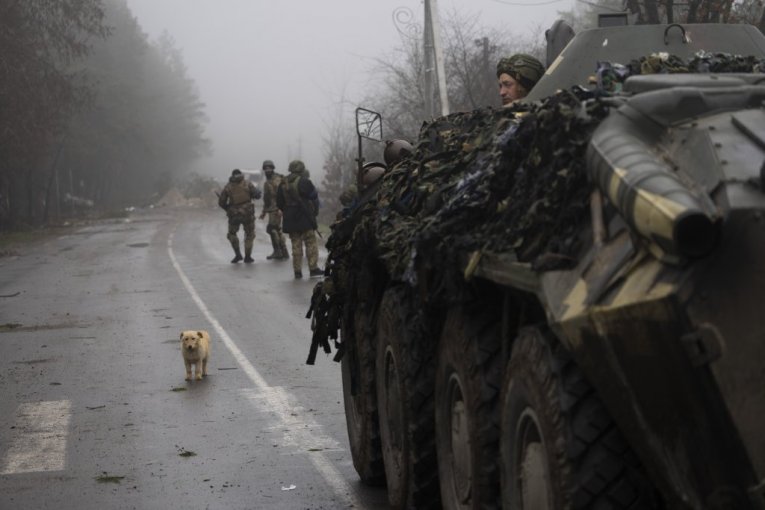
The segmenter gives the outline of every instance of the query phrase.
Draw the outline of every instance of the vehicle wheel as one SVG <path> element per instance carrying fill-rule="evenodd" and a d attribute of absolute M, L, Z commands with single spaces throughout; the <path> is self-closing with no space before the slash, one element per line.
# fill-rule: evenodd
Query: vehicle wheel
<path fill-rule="evenodd" d="M 405 289 L 401 287 L 394 287 L 387 290 L 383 298 L 378 316 L 376 369 L 377 373 L 377 397 L 383 457 L 390 505 L 395 508 L 440 508 L 434 432 L 434 417 L 433 400 L 435 364 L 433 360 L 434 345 L 424 329 L 424 323 L 413 308 Z"/>
<path fill-rule="evenodd" d="M 503 509 L 553 509 L 591 510 L 604 508 L 613 509 L 657 509 L 655 494 L 640 465 L 595 392 L 563 346 L 547 331 L 529 327 L 521 329 L 514 345 L 503 385 L 501 453 Z"/>
<path fill-rule="evenodd" d="M 375 383 L 374 350 L 374 337 L 372 333 L 371 314 L 362 303 L 354 311 L 352 324 L 343 326 L 344 332 L 352 327 L 353 337 L 343 335 L 344 341 L 348 342 L 345 354 L 341 361 L 343 393 L 346 421 L 353 464 L 362 481 L 369 485 L 384 485 L 385 478 L 381 447 Z"/>
<path fill-rule="evenodd" d="M 435 388 L 436 394 L 436 438 L 442 503 L 445 509 L 475 509 L 498 508 L 500 504 L 498 459 L 499 435 L 499 403 L 501 376 L 500 346 L 497 320 L 490 314 L 472 314 L 469 318 L 463 311 L 449 311 L 439 346 Z"/>

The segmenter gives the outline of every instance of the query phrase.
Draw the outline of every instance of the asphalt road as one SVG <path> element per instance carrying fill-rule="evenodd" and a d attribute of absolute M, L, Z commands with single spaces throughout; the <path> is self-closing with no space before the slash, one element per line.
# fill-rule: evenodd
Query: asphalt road
<path fill-rule="evenodd" d="M 310 339 L 310 323 L 304 317 L 315 280 L 294 280 L 291 262 L 266 261 L 271 246 L 259 220 L 253 265 L 230 264 L 231 250 L 225 238 L 225 217 L 220 210 L 157 209 L 134 213 L 130 219 L 98 222 L 0 260 L 0 509 L 205 509 L 288 509 L 387 508 L 384 490 L 362 485 L 352 467 L 343 412 L 339 365 L 320 355 L 315 366 L 304 365 Z M 208 378 L 186 383 L 178 333 L 185 329 L 207 329 L 212 337 Z"/>

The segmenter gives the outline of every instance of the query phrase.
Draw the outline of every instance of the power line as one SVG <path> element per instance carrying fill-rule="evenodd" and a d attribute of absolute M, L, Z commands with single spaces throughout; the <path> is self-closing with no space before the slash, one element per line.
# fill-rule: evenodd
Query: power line
<path fill-rule="evenodd" d="M 578 2 L 598 8 L 609 10 L 613 12 L 617 12 L 621 13 L 625 11 L 625 9 L 617 9 L 606 5 L 600 4 L 585 0 L 575 0 Z"/>
<path fill-rule="evenodd" d="M 561 2 L 565 0 L 548 0 L 537 2 L 526 3 L 506 1 L 507 0 L 492 0 L 495 2 L 507 5 L 516 6 L 525 6 L 532 7 L 546 5 Z"/>

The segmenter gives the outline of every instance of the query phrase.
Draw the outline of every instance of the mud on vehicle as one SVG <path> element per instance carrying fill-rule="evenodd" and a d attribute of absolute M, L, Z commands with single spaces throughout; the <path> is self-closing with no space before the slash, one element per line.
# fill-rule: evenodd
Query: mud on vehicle
<path fill-rule="evenodd" d="M 449 115 L 425 124 L 410 156 L 387 167 L 380 179 L 365 184 L 333 228 L 327 243 L 329 276 L 316 287 L 312 304 L 314 334 L 309 363 L 333 341 L 341 364 L 348 431 L 354 465 L 364 483 L 386 484 L 391 504 L 397 508 L 628 509 L 763 509 L 765 501 L 765 303 L 765 86 L 762 72 L 765 38 L 752 27 L 737 25 L 674 25 L 599 28 L 576 35 L 523 104 Z"/>

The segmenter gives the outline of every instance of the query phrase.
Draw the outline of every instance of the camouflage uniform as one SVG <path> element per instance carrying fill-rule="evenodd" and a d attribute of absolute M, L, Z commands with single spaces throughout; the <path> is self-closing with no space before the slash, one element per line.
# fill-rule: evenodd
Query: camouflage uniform
<path fill-rule="evenodd" d="M 219 199 L 219 206 L 226 211 L 228 218 L 228 232 L 227 237 L 235 253 L 235 258 L 230 262 L 235 263 L 242 260 L 237 233 L 241 224 L 245 234 L 244 244 L 245 250 L 245 262 L 249 263 L 253 262 L 251 254 L 255 237 L 255 207 L 251 200 L 261 198 L 261 191 L 250 181 L 244 179 L 244 175 L 238 170 L 234 170 L 228 182 L 221 193 Z"/>
<path fill-rule="evenodd" d="M 297 160 L 290 163 L 289 168 L 289 175 L 282 180 L 277 192 L 277 206 L 283 211 L 283 231 L 289 235 L 292 245 L 292 256 L 295 278 L 302 278 L 302 268 L 303 246 L 304 246 L 311 276 L 322 276 L 323 272 L 318 266 L 318 245 L 315 232 L 317 227 L 316 218 L 319 204 L 318 195 L 314 186 L 307 175 L 304 164 Z"/>
<path fill-rule="evenodd" d="M 276 201 L 277 190 L 283 179 L 283 176 L 274 172 L 273 162 L 267 159 L 263 164 L 263 169 L 266 174 L 266 180 L 264 184 L 263 207 L 261 214 L 261 218 L 268 214 L 268 220 L 266 231 L 270 236 L 273 248 L 273 253 L 266 258 L 270 259 L 284 259 L 289 258 L 289 254 L 286 245 L 282 231 L 282 213 L 277 206 Z"/>

